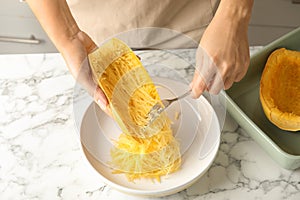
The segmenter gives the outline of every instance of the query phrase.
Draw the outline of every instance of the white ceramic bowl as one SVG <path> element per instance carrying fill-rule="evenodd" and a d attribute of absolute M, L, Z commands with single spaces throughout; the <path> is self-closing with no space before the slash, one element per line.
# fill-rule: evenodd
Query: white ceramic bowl
<path fill-rule="evenodd" d="M 116 139 L 121 132 L 116 123 L 99 109 L 97 105 L 90 98 L 86 97 L 74 102 L 75 119 L 79 126 L 79 130 L 83 153 L 85 160 L 98 177 L 111 187 L 123 192 L 135 195 L 148 196 L 163 196 L 172 194 L 180 191 L 188 187 L 201 177 L 208 169 L 212 163 L 218 151 L 220 140 L 220 131 L 218 119 L 213 109 L 206 99 L 203 96 L 196 100 L 188 97 L 176 103 L 166 110 L 173 123 L 172 128 L 175 136 L 180 142 L 180 146 L 182 157 L 182 164 L 181 169 L 174 173 L 161 177 L 161 182 L 145 179 L 137 180 L 134 182 L 129 182 L 124 174 L 113 174 L 111 169 L 107 163 L 110 158 L 110 150 L 112 146 L 111 140 Z M 188 88 L 185 84 L 165 78 L 153 78 L 154 83 L 159 86 L 158 89 L 159 93 L 162 98 L 181 94 Z M 180 112 L 179 119 L 174 119 L 175 112 Z"/>

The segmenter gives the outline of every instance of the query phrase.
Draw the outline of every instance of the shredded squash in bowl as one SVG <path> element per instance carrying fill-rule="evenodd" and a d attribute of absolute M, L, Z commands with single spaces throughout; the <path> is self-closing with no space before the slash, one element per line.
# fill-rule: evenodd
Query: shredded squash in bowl
<path fill-rule="evenodd" d="M 180 168 L 181 162 L 179 143 L 173 135 L 171 128 L 171 122 L 166 113 L 162 113 L 154 122 L 149 124 L 148 114 L 152 106 L 161 101 L 155 86 L 146 70 L 138 58 L 130 48 L 120 40 L 113 38 L 102 45 L 88 56 L 94 77 L 100 87 L 104 92 L 109 102 L 109 107 L 114 118 L 123 132 L 116 141 L 112 141 L 114 146 L 111 150 L 111 159 L 110 166 L 114 169 L 113 173 L 124 173 L 130 181 L 142 178 L 148 178 L 160 180 L 160 177 L 176 171 Z"/>

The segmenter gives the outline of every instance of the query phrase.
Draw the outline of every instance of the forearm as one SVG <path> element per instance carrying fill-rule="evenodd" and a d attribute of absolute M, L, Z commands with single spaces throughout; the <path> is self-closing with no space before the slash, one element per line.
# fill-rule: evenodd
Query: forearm
<path fill-rule="evenodd" d="M 254 0 L 221 0 L 218 8 L 216 13 L 216 17 L 220 17 L 224 19 L 222 20 L 229 20 L 234 23 L 239 24 L 243 24 L 248 25 L 248 24 L 250 20 L 252 9 Z"/>
<path fill-rule="evenodd" d="M 31 8 L 41 25 L 48 35 L 56 47 L 62 53 L 66 47 L 67 49 L 69 45 L 70 46 L 73 39 L 77 35 L 80 30 L 75 21 L 73 17 L 65 0 L 27 0 L 27 2 Z"/>

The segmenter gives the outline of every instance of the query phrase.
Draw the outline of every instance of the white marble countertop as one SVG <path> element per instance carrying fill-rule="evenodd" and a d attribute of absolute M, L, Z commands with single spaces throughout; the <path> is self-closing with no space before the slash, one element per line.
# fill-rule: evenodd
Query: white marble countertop
<path fill-rule="evenodd" d="M 300 170 L 290 171 L 284 169 L 277 164 L 238 126 L 236 122 L 227 115 L 221 138 L 221 144 L 216 159 L 208 171 L 201 179 L 186 190 L 170 196 L 158 198 L 142 198 L 123 194 L 107 186 L 97 178 L 83 160 L 76 128 L 72 109 L 73 89 L 75 82 L 69 73 L 62 58 L 59 54 L 32 54 L 28 55 L 0 55 L 0 200 L 59 200 L 90 199 L 111 200 L 168 199 L 203 200 L 235 200 L 239 199 L 252 200 L 280 200 L 284 199 L 293 200 L 300 200 Z M 194 52 L 190 50 L 178 50 L 176 53 L 193 63 Z M 188 66 L 183 69 L 177 69 L 181 73 L 186 73 L 187 77 L 192 75 L 193 71 Z M 140 52 L 142 57 L 151 57 L 151 52 Z M 169 58 L 162 54 L 158 57 L 165 61 Z"/>

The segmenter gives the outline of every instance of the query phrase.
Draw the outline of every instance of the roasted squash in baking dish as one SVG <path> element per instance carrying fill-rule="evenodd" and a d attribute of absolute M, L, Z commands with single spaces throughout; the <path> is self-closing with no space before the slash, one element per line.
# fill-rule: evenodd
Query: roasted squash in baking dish
<path fill-rule="evenodd" d="M 274 124 L 278 127 L 283 130 L 292 131 L 296 131 L 300 130 L 300 52 L 296 51 L 288 50 L 284 48 L 280 48 L 272 52 L 267 61 L 261 78 L 260 85 L 260 100 L 262 104 L 263 109 L 268 119 Z"/>

